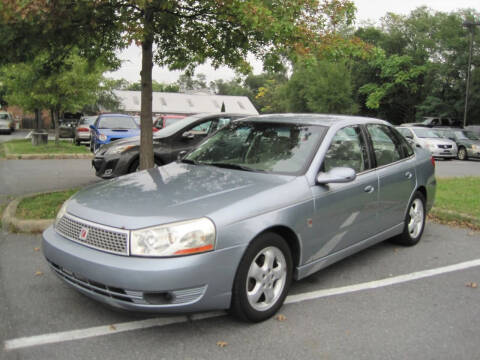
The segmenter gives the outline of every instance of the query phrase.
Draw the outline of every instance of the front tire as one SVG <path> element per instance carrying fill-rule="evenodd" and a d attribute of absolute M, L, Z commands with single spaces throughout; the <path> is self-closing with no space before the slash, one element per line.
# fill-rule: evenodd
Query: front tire
<path fill-rule="evenodd" d="M 463 161 L 468 159 L 468 155 L 466 149 L 463 147 L 462 147 L 458 149 L 458 155 L 457 153 L 458 159 Z"/>
<path fill-rule="evenodd" d="M 424 196 L 421 192 L 417 191 L 414 195 L 409 205 L 405 220 L 405 224 L 403 233 L 394 238 L 393 241 L 398 244 L 405 246 L 411 246 L 415 245 L 420 241 L 425 225 L 426 218 L 426 214 L 425 205 L 426 201 Z"/>
<path fill-rule="evenodd" d="M 287 295 L 292 278 L 293 263 L 290 249 L 282 237 L 274 233 L 265 233 L 256 238 L 247 249 L 238 267 L 233 286 L 232 293 L 231 311 L 233 315 L 245 321 L 258 322 L 266 320 L 275 314 L 282 305 Z"/>

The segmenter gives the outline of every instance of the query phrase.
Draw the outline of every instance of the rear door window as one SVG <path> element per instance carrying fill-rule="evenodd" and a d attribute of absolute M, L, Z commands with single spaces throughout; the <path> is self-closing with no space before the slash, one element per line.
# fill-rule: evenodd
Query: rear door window
<path fill-rule="evenodd" d="M 402 159 L 404 157 L 402 148 L 400 143 L 393 134 L 388 126 L 379 124 L 369 124 L 367 127 L 368 135 L 369 133 L 371 139 L 375 156 L 377 167 L 384 166 Z"/>

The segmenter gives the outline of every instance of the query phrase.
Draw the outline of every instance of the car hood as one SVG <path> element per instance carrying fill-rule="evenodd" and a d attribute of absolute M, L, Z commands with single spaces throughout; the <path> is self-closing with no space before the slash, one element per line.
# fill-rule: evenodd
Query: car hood
<path fill-rule="evenodd" d="M 207 216 L 217 222 L 228 223 L 300 201 L 308 199 L 308 188 L 304 176 L 298 177 L 277 175 L 179 163 L 170 163 L 168 165 L 131 174 L 97 184 L 80 191 L 68 202 L 67 212 L 85 220 L 120 228 L 133 229 Z M 300 182 L 295 186 L 295 181 Z"/>

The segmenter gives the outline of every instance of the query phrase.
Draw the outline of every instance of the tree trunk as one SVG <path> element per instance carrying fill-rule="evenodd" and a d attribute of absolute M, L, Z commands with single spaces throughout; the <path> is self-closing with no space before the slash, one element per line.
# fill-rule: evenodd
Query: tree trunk
<path fill-rule="evenodd" d="M 40 130 L 40 112 L 38 108 L 37 107 L 34 111 L 35 115 L 35 130 Z"/>
<path fill-rule="evenodd" d="M 153 143 L 153 134 L 152 129 L 153 125 L 152 116 L 152 78 L 153 56 L 153 52 L 152 48 L 153 44 L 153 32 L 152 28 L 153 22 L 153 10 L 147 7 L 145 10 L 144 21 L 144 30 L 145 34 L 142 44 L 142 59 L 141 82 L 141 120 L 140 165 L 140 170 L 152 168 L 154 166 Z"/>
<path fill-rule="evenodd" d="M 59 135 L 60 131 L 59 124 L 59 110 L 57 109 L 53 109 L 52 114 L 53 112 L 53 116 L 55 131 L 55 145 L 59 145 Z"/>

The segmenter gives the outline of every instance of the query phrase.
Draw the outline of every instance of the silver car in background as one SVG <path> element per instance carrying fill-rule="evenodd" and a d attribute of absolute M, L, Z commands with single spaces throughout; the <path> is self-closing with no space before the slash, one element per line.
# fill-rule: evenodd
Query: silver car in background
<path fill-rule="evenodd" d="M 436 133 L 434 129 L 423 127 L 410 127 L 397 127 L 397 130 L 414 146 L 426 149 L 431 153 L 434 158 L 452 159 L 457 157 L 458 149 L 456 143 L 451 140 L 443 138 Z"/>
<path fill-rule="evenodd" d="M 94 123 L 97 118 L 97 114 L 93 116 L 85 116 L 80 119 L 75 129 L 74 134 L 74 143 L 79 146 L 81 142 L 88 142 L 89 144 L 91 137 L 91 131 L 89 127 Z"/>
<path fill-rule="evenodd" d="M 15 129 L 15 122 L 13 117 L 10 112 L 0 111 L 0 133 L 4 133 L 11 134 Z"/>
<path fill-rule="evenodd" d="M 104 303 L 123 309 L 169 313 L 229 309 L 239 318 L 250 321 L 261 321 L 270 317 L 282 306 L 292 279 L 301 279 L 363 249 L 388 239 L 409 247 L 418 243 L 424 230 L 426 215 L 434 203 L 436 185 L 433 160 L 430 153 L 420 148 L 414 148 L 388 123 L 377 119 L 346 116 L 284 114 L 251 117 L 234 121 L 202 142 L 181 160 L 159 167 L 123 176 L 85 188 L 64 203 L 54 224 L 43 233 L 43 253 L 52 269 L 59 277 L 82 293 Z"/>

